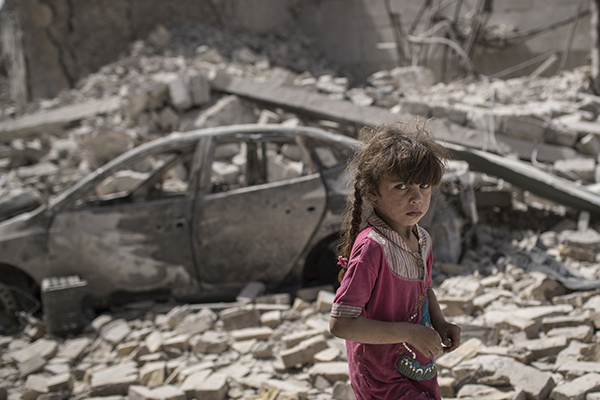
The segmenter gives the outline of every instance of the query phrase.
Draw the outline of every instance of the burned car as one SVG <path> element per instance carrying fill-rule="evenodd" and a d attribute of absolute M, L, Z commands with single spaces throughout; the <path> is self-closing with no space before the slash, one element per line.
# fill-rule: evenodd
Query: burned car
<path fill-rule="evenodd" d="M 36 209 L 0 223 L 0 308 L 11 313 L 20 303 L 14 299 L 24 293 L 38 294 L 44 278 L 76 276 L 87 282 L 86 292 L 95 304 L 106 304 L 122 294 L 159 292 L 180 293 L 200 293 L 223 289 L 238 289 L 250 281 L 260 281 L 273 288 L 292 282 L 306 282 L 331 279 L 337 272 L 335 262 L 323 262 L 323 257 L 333 260 L 332 246 L 336 243 L 347 193 L 345 164 L 358 144 L 356 140 L 314 128 L 271 125 L 238 125 L 171 134 L 128 151 L 85 177 L 59 196 Z"/>

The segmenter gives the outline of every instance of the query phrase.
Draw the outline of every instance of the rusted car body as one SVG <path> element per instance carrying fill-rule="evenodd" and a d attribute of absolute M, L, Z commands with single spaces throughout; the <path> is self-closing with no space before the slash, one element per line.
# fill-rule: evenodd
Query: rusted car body
<path fill-rule="evenodd" d="M 286 283 L 319 278 L 332 273 L 319 270 L 319 261 L 336 240 L 347 193 L 346 162 L 359 142 L 350 138 L 313 128 L 272 125 L 239 125 L 174 134 L 139 146 L 123 154 L 84 178 L 58 197 L 34 210 L 0 223 L 0 282 L 5 285 L 0 300 L 6 308 L 10 308 L 6 287 L 35 291 L 45 277 L 76 275 L 87 282 L 87 291 L 94 303 L 105 304 L 117 293 L 137 293 L 157 291 L 200 293 L 221 288 L 239 288 L 249 281 L 260 281 L 274 288 Z"/>

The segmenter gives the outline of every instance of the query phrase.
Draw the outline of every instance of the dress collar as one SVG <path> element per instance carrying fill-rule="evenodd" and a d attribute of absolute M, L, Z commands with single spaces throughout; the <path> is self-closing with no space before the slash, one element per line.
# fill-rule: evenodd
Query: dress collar
<path fill-rule="evenodd" d="M 401 249 L 410 253 L 413 253 L 408 246 L 404 239 L 395 231 L 373 211 L 368 218 L 367 222 Z M 416 236 L 418 240 L 419 248 L 419 254 L 424 247 L 424 235 L 422 235 L 420 228 L 417 223 L 413 227 L 412 231 Z"/>

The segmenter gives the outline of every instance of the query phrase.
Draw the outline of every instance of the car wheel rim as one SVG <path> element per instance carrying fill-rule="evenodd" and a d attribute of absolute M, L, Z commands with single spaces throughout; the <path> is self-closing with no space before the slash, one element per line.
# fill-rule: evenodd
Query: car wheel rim
<path fill-rule="evenodd" d="M 14 316 L 18 310 L 17 304 L 14 297 L 9 288 L 4 285 L 0 284 L 0 315 Z"/>

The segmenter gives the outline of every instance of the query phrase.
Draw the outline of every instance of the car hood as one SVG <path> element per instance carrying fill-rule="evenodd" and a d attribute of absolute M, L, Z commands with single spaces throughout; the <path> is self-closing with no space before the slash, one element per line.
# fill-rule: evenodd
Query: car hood
<path fill-rule="evenodd" d="M 30 212 L 23 213 L 2 222 L 0 222 L 0 242 L 2 242 L 29 236 L 38 235 L 41 233 L 46 233 L 50 218 L 47 214 L 47 205 L 43 205 Z"/>

